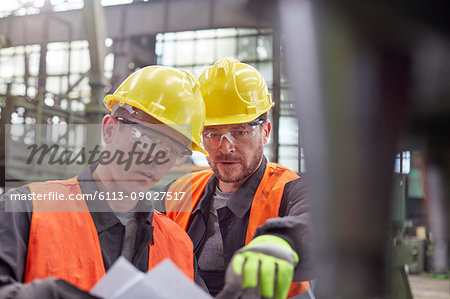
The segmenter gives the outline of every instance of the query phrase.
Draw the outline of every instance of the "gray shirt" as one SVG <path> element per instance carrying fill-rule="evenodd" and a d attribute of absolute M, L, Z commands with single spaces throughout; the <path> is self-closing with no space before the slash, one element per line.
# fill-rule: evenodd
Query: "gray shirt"
<path fill-rule="evenodd" d="M 223 246 L 223 242 L 220 230 L 217 211 L 218 210 L 226 206 L 228 202 L 236 193 L 225 193 L 219 190 L 217 186 L 216 187 L 212 199 L 210 210 L 208 229 L 205 243 L 199 256 L 198 263 L 200 269 L 205 270 L 225 270 L 225 264 Z"/>
<path fill-rule="evenodd" d="M 134 212 L 127 212 L 113 211 L 116 216 L 125 227 L 125 233 L 123 245 L 121 255 L 125 257 L 128 261 L 132 262 L 132 259 L 134 255 L 135 244 L 137 228 L 136 213 Z"/>

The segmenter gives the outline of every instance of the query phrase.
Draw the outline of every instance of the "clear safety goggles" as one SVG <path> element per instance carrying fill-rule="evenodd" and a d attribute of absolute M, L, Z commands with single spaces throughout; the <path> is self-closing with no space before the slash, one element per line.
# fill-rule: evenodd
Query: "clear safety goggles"
<path fill-rule="evenodd" d="M 166 153 L 166 157 L 171 160 L 175 160 L 175 166 L 178 167 L 184 164 L 188 158 L 192 155 L 192 151 L 188 149 L 176 140 L 170 137 L 139 123 L 128 120 L 121 117 L 115 117 L 115 119 L 122 123 L 132 125 L 129 137 L 135 144 L 136 142 L 138 148 L 144 152 L 148 153 L 152 152 L 154 154 L 161 152 Z"/>
<path fill-rule="evenodd" d="M 204 146 L 213 149 L 219 148 L 221 144 L 224 137 L 232 144 L 234 145 L 238 142 L 246 142 L 249 138 L 253 138 L 256 134 L 256 127 L 262 124 L 267 120 L 258 120 L 253 122 L 247 123 L 230 129 L 226 132 L 223 130 L 205 129 L 202 135 Z"/>

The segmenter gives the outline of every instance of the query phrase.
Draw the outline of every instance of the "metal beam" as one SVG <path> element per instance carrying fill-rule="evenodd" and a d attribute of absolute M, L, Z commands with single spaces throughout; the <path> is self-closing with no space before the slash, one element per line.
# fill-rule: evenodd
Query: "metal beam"
<path fill-rule="evenodd" d="M 134 36 L 149 35 L 165 32 L 233 27 L 243 27 L 258 28 L 271 26 L 270 20 L 256 16 L 247 10 L 247 0 L 198 0 L 182 1 L 178 0 L 166 1 L 159 1 L 155 0 L 147 3 L 140 2 L 125 5 L 109 6 L 104 7 L 107 32 L 108 37 L 115 39 L 125 36 Z M 40 44 L 45 33 L 43 25 L 48 18 L 55 17 L 66 21 L 73 29 L 72 40 L 87 40 L 82 9 L 68 11 L 40 13 L 36 15 L 12 16 L 0 19 L 0 34 L 6 37 L 10 46 L 14 46 L 34 44 Z M 66 27 L 61 26 L 51 26 L 48 31 L 48 42 L 60 42 L 68 40 Z"/>
<path fill-rule="evenodd" d="M 4 106 L 2 106 L 0 117 L 0 139 L 3 143 L 3 146 L 0 147 L 0 170 L 2 174 L 4 174 L 5 158 L 6 154 L 4 145 L 6 140 L 6 125 L 11 123 L 11 115 L 15 108 L 14 98 L 11 95 L 11 89 L 12 85 L 10 82 L 7 86 L 7 90 L 6 94 L 4 98 Z M 4 187 L 4 177 L 3 175 L 0 181 L 0 187 Z"/>
<path fill-rule="evenodd" d="M 104 11 L 100 1 L 94 0 L 85 0 L 83 9 L 85 29 L 87 38 L 89 45 L 89 50 L 91 65 L 89 76 L 89 84 L 91 88 L 91 96 L 90 100 L 85 109 L 87 124 L 101 124 L 105 113 L 107 112 L 103 104 L 103 100 L 105 95 L 105 87 L 107 83 L 104 76 L 104 61 L 106 54 L 105 38 L 107 38 Z M 101 133 L 97 130 L 87 130 L 86 142 L 87 148 L 92 148 L 100 142 L 101 138 Z"/>
<path fill-rule="evenodd" d="M 272 157 L 271 161 L 278 163 L 279 159 L 279 123 L 281 107 L 281 33 L 278 26 L 274 26 L 274 29 L 272 42 L 273 64 L 272 62 L 273 70 L 273 74 L 272 97 L 275 104 L 274 108 L 272 110 L 272 120 L 273 130 L 272 137 L 273 135 L 272 146 Z"/>
<path fill-rule="evenodd" d="M 155 52 L 156 36 L 151 34 L 150 36 L 140 37 L 125 37 L 119 40 L 115 40 L 111 51 L 114 53 L 114 64 L 113 75 L 110 81 L 111 88 L 109 92 L 113 92 L 119 85 L 130 73 L 133 69 L 156 64 L 157 60 Z"/>

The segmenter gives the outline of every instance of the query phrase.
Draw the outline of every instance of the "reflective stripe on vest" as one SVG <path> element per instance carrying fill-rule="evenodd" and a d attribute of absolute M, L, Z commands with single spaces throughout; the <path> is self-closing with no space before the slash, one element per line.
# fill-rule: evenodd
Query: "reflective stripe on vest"
<path fill-rule="evenodd" d="M 44 279 L 51 276 L 65 280 L 83 290 L 89 291 L 105 273 L 105 271 L 98 234 L 86 203 L 82 200 L 67 201 L 67 204 L 78 212 L 56 212 L 52 210 L 45 212 L 49 205 L 55 205 L 50 201 L 35 201 L 33 203 L 33 212 L 31 222 L 24 282 L 30 282 L 36 279 Z M 153 215 L 153 244 L 149 244 L 149 259 L 148 268 L 150 269 L 164 259 L 169 257 L 192 281 L 194 276 L 193 259 L 193 245 L 187 234 L 165 216 L 155 211 Z M 53 191 L 63 194 L 68 198 L 69 194 L 83 194 L 76 177 L 70 180 L 35 183 L 28 185 L 31 193 L 44 194 Z"/>
<path fill-rule="evenodd" d="M 290 169 L 274 163 L 268 162 L 262 179 L 255 193 L 252 203 L 245 241 L 246 246 L 252 240 L 257 228 L 262 225 L 270 218 L 278 217 L 280 206 L 285 184 L 300 177 Z M 209 169 L 208 170 L 186 175 L 176 181 L 169 187 L 168 192 L 178 192 L 182 190 L 189 196 L 187 201 L 182 204 L 175 204 L 172 202 L 166 205 L 167 215 L 184 229 L 187 230 L 189 219 L 191 214 L 187 212 L 177 212 L 180 210 L 186 211 L 186 207 L 190 206 L 190 212 L 194 209 L 204 191 L 213 171 Z M 306 281 L 292 283 L 288 294 L 288 298 L 295 296 L 304 292 L 309 288 L 309 283 Z"/>

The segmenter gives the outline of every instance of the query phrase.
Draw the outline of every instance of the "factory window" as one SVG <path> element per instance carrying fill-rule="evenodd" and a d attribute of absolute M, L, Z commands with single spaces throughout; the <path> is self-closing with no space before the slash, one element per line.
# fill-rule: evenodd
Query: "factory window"
<path fill-rule="evenodd" d="M 410 173 L 411 157 L 411 152 L 407 151 L 404 151 L 396 155 L 395 162 L 395 166 L 394 171 L 395 173 L 408 174 Z"/>
<path fill-rule="evenodd" d="M 20 46 L 0 49 L 0 94 L 6 94 L 7 90 L 7 83 L 11 83 L 11 87 L 10 91 L 12 95 L 23 96 L 35 95 L 37 90 L 37 81 L 39 69 L 40 45 L 29 45 L 27 46 Z"/>
<path fill-rule="evenodd" d="M 84 111 L 87 103 L 89 103 L 91 90 L 90 91 L 89 80 L 87 75 L 90 68 L 90 62 L 88 41 L 82 41 L 47 43 L 46 64 L 45 89 L 44 96 L 44 105 L 65 111 Z M 14 96 L 20 96 L 27 101 L 31 101 L 35 100 L 38 94 L 38 76 L 40 67 L 41 45 L 27 45 L 0 49 L 0 94 L 6 94 L 8 84 L 10 84 L 10 94 Z M 104 69 L 106 78 L 111 78 L 114 61 L 114 55 L 111 53 L 105 57 Z"/>

